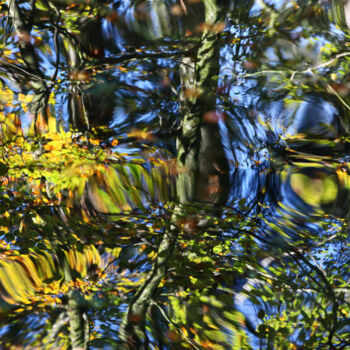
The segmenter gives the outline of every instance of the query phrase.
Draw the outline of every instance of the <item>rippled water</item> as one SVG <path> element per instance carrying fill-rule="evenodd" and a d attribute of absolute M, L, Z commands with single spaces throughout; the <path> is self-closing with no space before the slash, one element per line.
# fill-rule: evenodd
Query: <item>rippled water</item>
<path fill-rule="evenodd" d="M 349 137 L 350 121 L 349 45 L 350 3 L 346 0 L 321 1 L 301 0 L 269 1 L 178 0 L 122 1 L 13 0 L 0 2 L 0 349 L 350 349 L 349 226 L 350 200 Z"/>

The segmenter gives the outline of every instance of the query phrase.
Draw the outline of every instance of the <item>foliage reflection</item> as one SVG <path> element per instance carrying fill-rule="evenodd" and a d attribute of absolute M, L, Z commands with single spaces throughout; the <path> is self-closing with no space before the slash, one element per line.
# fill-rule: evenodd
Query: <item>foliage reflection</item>
<path fill-rule="evenodd" d="M 312 1 L 308 0 L 262 1 L 180 0 L 124 1 L 13 0 L 0 2 L 0 191 L 0 348 L 94 349 L 350 349 L 349 304 L 349 142 L 349 1 Z"/>

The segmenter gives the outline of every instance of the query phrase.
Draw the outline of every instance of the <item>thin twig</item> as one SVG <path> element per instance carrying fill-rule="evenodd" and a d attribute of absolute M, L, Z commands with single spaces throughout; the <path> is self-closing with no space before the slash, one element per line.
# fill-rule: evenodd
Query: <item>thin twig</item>
<path fill-rule="evenodd" d="M 328 85 L 328 89 L 334 94 L 336 95 L 336 96 L 347 109 L 350 110 L 350 107 L 345 101 L 334 89 L 331 85 Z"/>
<path fill-rule="evenodd" d="M 309 67 L 306 69 L 298 71 L 296 70 L 264 70 L 253 73 L 248 73 L 240 75 L 239 77 L 243 78 L 250 77 L 254 77 L 261 76 L 269 74 L 278 74 L 282 75 L 287 74 L 291 74 L 290 80 L 294 80 L 293 79 L 296 74 L 301 74 L 314 73 L 311 71 L 326 67 L 330 65 L 339 59 L 343 57 L 350 56 L 350 52 L 343 52 L 336 55 L 328 61 Z"/>
<path fill-rule="evenodd" d="M 165 311 L 154 301 L 152 299 L 151 304 L 157 307 L 162 315 L 168 323 L 172 325 L 179 330 L 185 339 L 194 346 L 194 348 L 199 350 L 203 348 L 194 340 L 185 335 L 185 334 L 181 328 L 181 327 L 176 324 L 172 321 L 170 319 L 167 315 Z"/>

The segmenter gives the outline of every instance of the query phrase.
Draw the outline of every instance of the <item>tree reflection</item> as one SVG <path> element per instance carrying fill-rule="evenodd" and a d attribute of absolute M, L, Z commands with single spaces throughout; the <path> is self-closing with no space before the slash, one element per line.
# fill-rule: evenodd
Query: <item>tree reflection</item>
<path fill-rule="evenodd" d="M 346 2 L 286 1 L 282 2 L 201 0 L 175 1 L 101 1 L 77 2 L 42 0 L 30 1 L 11 0 L 1 5 L 0 110 L 1 145 L 0 176 L 0 277 L 1 347 L 53 348 L 198 349 L 345 349 L 349 346 L 348 196 L 348 66 Z"/>

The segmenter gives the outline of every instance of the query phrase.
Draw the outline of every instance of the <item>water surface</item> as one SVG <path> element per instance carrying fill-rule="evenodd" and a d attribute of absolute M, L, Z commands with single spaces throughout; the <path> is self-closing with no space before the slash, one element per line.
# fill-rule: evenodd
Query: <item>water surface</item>
<path fill-rule="evenodd" d="M 14 0 L 0 2 L 0 321 L 1 349 L 350 349 L 349 230 L 350 187 L 349 150 L 350 107 L 349 90 L 349 3 L 345 1 L 183 0 L 119 1 Z"/>

